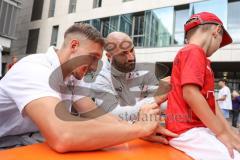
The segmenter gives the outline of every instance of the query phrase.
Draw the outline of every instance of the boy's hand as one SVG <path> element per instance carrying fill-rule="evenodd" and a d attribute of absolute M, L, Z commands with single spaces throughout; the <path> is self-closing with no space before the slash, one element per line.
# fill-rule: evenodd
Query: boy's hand
<path fill-rule="evenodd" d="M 234 159 L 234 154 L 233 150 L 236 149 L 234 150 L 240 151 L 240 142 L 239 138 L 237 138 L 230 133 L 231 132 L 225 131 L 220 134 L 216 136 L 227 148 L 229 153 L 232 159 L 233 157 Z"/>

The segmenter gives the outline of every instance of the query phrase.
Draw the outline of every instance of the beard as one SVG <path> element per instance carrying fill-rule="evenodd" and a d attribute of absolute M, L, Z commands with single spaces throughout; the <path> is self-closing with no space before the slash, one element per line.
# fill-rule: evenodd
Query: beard
<path fill-rule="evenodd" d="M 112 65 L 119 71 L 124 73 L 128 73 L 133 71 L 135 68 L 136 63 L 135 62 L 135 58 L 133 61 L 125 62 L 127 63 L 122 63 L 118 61 L 115 59 L 112 60 Z"/>

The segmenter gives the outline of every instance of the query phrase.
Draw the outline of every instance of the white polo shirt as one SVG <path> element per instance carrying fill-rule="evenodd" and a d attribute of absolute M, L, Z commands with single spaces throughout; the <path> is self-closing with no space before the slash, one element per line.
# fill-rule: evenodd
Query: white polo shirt
<path fill-rule="evenodd" d="M 31 132 L 37 131 L 38 129 L 30 119 L 22 113 L 23 109 L 28 103 L 32 101 L 40 98 L 49 96 L 54 97 L 61 99 L 62 98 L 60 93 L 50 87 L 49 82 L 50 77 L 55 69 L 59 67 L 60 63 L 57 55 L 53 47 L 50 47 L 46 53 L 42 54 L 36 54 L 28 56 L 22 59 L 13 66 L 7 73 L 0 82 L 0 137 L 11 135 L 16 135 Z M 60 74 L 58 78 L 62 76 Z"/>
<path fill-rule="evenodd" d="M 219 107 L 222 109 L 232 110 L 232 105 L 231 94 L 230 89 L 226 86 L 224 86 L 224 87 L 220 89 L 218 94 L 218 98 L 223 98 L 221 97 L 226 96 L 226 99 L 223 101 L 218 101 Z"/>

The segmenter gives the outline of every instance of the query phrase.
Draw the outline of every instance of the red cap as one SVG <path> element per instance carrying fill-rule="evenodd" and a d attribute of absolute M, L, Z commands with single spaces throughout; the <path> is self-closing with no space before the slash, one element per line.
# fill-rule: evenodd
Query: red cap
<path fill-rule="evenodd" d="M 191 16 L 189 20 L 188 20 L 184 26 L 185 31 L 185 35 L 190 30 L 199 25 L 206 24 L 212 24 L 221 25 L 223 30 L 223 36 L 222 41 L 220 45 L 220 47 L 226 46 L 227 45 L 231 43 L 232 43 L 232 39 L 230 35 L 228 33 L 224 27 L 222 22 L 215 14 L 207 12 L 200 12 L 202 13 L 195 14 Z"/>

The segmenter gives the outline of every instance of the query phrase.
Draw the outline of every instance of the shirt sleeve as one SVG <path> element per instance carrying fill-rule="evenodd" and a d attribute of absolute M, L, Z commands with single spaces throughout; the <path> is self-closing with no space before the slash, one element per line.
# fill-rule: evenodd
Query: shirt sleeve
<path fill-rule="evenodd" d="M 147 104 L 150 104 L 156 101 L 154 99 L 153 97 L 149 97 L 145 98 L 139 101 L 137 101 L 135 105 L 129 106 L 122 106 L 119 104 L 110 112 L 115 115 L 124 120 L 135 120 L 137 118 L 138 114 L 139 110 L 140 112 L 141 107 Z"/>
<path fill-rule="evenodd" d="M 35 64 L 31 62 L 26 62 L 22 63 L 20 62 L 14 65 L 17 65 L 6 74 L 7 78 L 3 79 L 4 89 L 6 93 L 16 104 L 18 108 L 21 113 L 26 105 L 32 101 L 41 98 L 50 96 L 51 97 L 55 97 L 60 99 L 61 97 L 58 91 L 56 91 L 50 87 L 49 80 L 49 78 L 52 72 L 51 71 L 48 67 L 40 64 Z"/>
<path fill-rule="evenodd" d="M 137 101 L 135 105 L 127 106 L 121 106 L 119 103 L 118 96 L 115 92 L 110 82 L 106 78 L 99 76 L 96 81 L 96 82 L 93 83 L 91 88 L 95 90 L 95 94 L 94 96 L 96 105 L 99 107 L 103 108 L 105 111 L 109 113 L 110 112 L 115 115 L 122 119 L 127 120 L 133 120 L 137 115 L 141 107 L 145 104 L 149 104 L 154 102 L 154 98 L 153 97 L 145 98 L 139 101 Z"/>
<path fill-rule="evenodd" d="M 155 74 L 156 73 L 150 72 L 148 72 L 144 77 L 144 85 L 145 83 L 148 87 L 148 90 L 151 96 L 154 95 L 154 94 L 156 91 L 158 87 L 160 82 L 157 78 Z"/>
<path fill-rule="evenodd" d="M 118 101 L 118 99 L 115 95 L 104 92 L 100 93 L 98 92 L 96 97 L 95 98 L 95 102 L 97 106 L 103 108 L 107 113 L 111 113 L 115 115 L 124 120 L 133 120 L 138 117 L 137 116 L 139 111 L 143 105 L 152 103 L 155 101 L 153 97 L 148 97 L 136 102 L 136 104 L 135 105 L 121 106 Z"/>
<path fill-rule="evenodd" d="M 184 53 L 182 54 L 180 59 L 181 67 L 181 85 L 183 86 L 187 84 L 193 84 L 197 85 L 201 88 L 203 87 L 204 81 L 205 72 L 206 62 L 206 58 L 204 54 L 201 50 L 197 49 L 190 49 L 192 50 L 188 50 L 188 53 Z"/>

